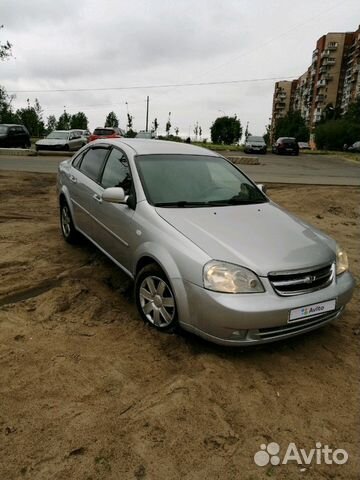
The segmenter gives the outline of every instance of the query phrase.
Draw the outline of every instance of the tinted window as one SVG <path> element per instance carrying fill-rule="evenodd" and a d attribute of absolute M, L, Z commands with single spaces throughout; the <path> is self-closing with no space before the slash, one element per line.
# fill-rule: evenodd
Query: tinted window
<path fill-rule="evenodd" d="M 3 125 L 0 125 L 0 133 L 3 134 L 7 133 L 8 129 L 8 127 Z"/>
<path fill-rule="evenodd" d="M 94 135 L 103 136 L 112 135 L 114 133 L 114 129 L 102 128 L 98 128 L 94 130 Z"/>
<path fill-rule="evenodd" d="M 130 171 L 128 163 L 126 158 L 124 154 L 120 151 L 116 149 L 113 149 L 110 154 L 107 161 L 103 174 L 101 183 L 104 188 L 115 187 L 122 187 L 127 195 L 130 193 L 131 183 L 132 183 Z"/>
<path fill-rule="evenodd" d="M 93 180 L 97 182 L 105 158 L 108 152 L 108 149 L 100 148 L 95 148 L 93 149 L 89 149 L 85 154 L 83 158 L 80 166 L 80 170 L 86 175 Z"/>

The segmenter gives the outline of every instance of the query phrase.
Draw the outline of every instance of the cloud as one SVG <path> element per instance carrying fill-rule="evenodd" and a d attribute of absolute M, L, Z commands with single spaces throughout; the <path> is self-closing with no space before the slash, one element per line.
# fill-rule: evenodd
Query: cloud
<path fill-rule="evenodd" d="M 181 1 L 165 0 L 106 0 L 101 2 L 92 0 L 59 0 L 52 2 L 45 0 L 1 0 L 1 21 L 6 27 L 1 33 L 3 38 L 12 42 L 15 58 L 1 64 L 1 82 L 8 90 L 92 88 L 121 86 L 260 78 L 276 76 L 299 75 L 307 68 L 317 38 L 330 30 L 350 30 L 357 27 L 353 20 L 360 7 L 356 0 L 350 0 L 334 7 L 330 0 L 320 0 L 314 5 L 311 0 L 290 6 L 288 1 L 267 2 L 263 0 L 228 0 L 222 3 L 214 0 Z M 238 113 L 243 123 L 250 122 L 252 132 L 262 133 L 271 113 L 273 82 L 255 82 L 241 84 L 147 90 L 122 90 L 105 92 L 19 93 L 13 104 L 17 107 L 23 105 L 27 98 L 38 97 L 46 115 L 53 113 L 59 115 L 65 107 L 70 111 L 83 110 L 88 114 L 92 127 L 101 125 L 107 113 L 114 108 L 125 127 L 126 103 L 135 117 L 135 128 L 144 128 L 146 94 L 151 98 L 151 118 L 157 117 L 164 127 L 169 110 L 173 112 L 173 125 L 186 132 L 191 124 L 200 121 L 205 133 L 221 109 L 229 114 Z"/>

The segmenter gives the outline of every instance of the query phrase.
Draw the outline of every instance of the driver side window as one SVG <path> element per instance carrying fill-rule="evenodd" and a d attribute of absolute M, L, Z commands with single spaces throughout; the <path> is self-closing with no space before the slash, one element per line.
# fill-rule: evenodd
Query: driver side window
<path fill-rule="evenodd" d="M 101 184 L 105 189 L 112 187 L 119 187 L 123 188 L 126 195 L 130 194 L 132 184 L 132 180 L 130 170 L 126 156 L 122 152 L 115 148 L 113 148 L 107 160 L 103 173 Z"/>

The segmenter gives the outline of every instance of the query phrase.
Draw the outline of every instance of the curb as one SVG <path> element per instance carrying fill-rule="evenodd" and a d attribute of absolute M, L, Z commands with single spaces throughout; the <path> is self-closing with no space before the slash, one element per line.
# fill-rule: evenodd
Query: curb
<path fill-rule="evenodd" d="M 47 151 L 45 150 L 37 151 L 33 149 L 24 149 L 0 148 L 0 155 L 13 156 L 43 156 L 66 157 L 71 157 L 77 152 L 73 151 L 69 152 L 70 151 L 51 151 L 53 150 Z"/>

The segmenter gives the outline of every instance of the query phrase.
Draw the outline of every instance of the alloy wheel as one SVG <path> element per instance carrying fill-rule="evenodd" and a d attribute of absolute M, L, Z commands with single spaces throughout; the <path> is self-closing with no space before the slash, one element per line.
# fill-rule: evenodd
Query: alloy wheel
<path fill-rule="evenodd" d="M 140 286 L 139 293 L 139 297 L 141 308 L 148 321 L 159 328 L 164 328 L 170 325 L 174 318 L 176 312 L 175 301 L 171 289 L 163 279 L 156 276 L 146 276 Z"/>

